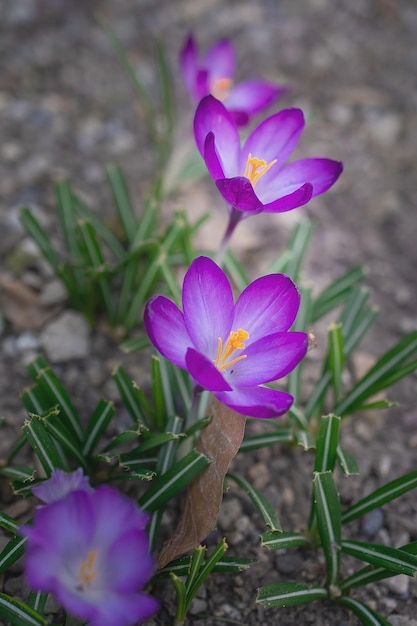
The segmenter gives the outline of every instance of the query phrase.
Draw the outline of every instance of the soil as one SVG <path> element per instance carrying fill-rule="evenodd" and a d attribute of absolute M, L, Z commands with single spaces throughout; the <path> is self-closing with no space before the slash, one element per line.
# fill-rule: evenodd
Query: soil
<path fill-rule="evenodd" d="M 285 243 L 295 222 L 306 215 L 318 225 L 305 270 L 305 282 L 318 290 L 351 266 L 362 262 L 367 268 L 366 282 L 381 313 L 354 362 L 356 374 L 416 326 L 417 202 L 417 10 L 414 0 L 351 0 L 347 2 L 324 0 L 262 0 L 256 3 L 245 0 L 91 0 L 87 3 L 79 0 L 0 0 L 1 15 L 0 134 L 0 247 L 2 280 L 14 269 L 13 280 L 41 289 L 52 276 L 40 262 L 19 275 L 15 263 L 17 250 L 34 253 L 17 220 L 22 205 L 29 204 L 54 239 L 57 235 L 52 183 L 68 177 L 98 213 L 109 218 L 112 205 L 105 186 L 105 166 L 117 161 L 125 172 L 138 212 L 152 172 L 147 135 L 137 98 L 97 20 L 105 18 L 123 45 L 142 79 L 152 91 L 155 87 L 153 53 L 156 38 L 164 42 L 176 84 L 178 107 L 178 143 L 191 129 L 192 109 L 182 85 L 177 64 L 178 52 L 189 30 L 193 32 L 204 50 L 216 39 L 231 38 L 237 48 L 239 79 L 261 76 L 292 87 L 278 107 L 300 106 L 309 122 L 294 156 L 325 156 L 344 161 L 344 173 L 334 188 L 302 209 L 283 215 L 259 215 L 240 224 L 231 247 L 249 269 L 252 278 L 261 274 Z M 359 622 L 335 604 L 316 603 L 303 607 L 265 611 L 255 604 L 256 588 L 282 579 L 322 583 L 325 563 L 321 555 L 297 552 L 273 554 L 259 548 L 259 534 L 266 529 L 245 495 L 233 483 L 224 500 L 217 531 L 209 539 L 209 545 L 226 535 L 232 555 L 256 557 L 260 563 L 238 576 L 211 575 L 193 606 L 187 623 L 194 626 L 296 624 L 345 626 Z M 342 442 L 360 462 L 360 477 L 337 478 L 344 506 L 387 481 L 416 468 L 417 432 L 417 377 L 412 375 L 389 394 L 401 406 L 388 412 L 357 415 L 343 426 Z M 273 448 L 235 458 L 233 468 L 252 480 L 276 506 L 285 530 L 301 528 L 307 523 L 313 457 L 301 449 Z M 147 364 L 137 355 L 125 356 L 99 326 L 90 333 L 87 356 L 54 365 L 81 414 L 88 414 L 100 396 L 116 397 L 109 373 L 121 361 L 133 379 L 148 381 Z M 3 459 L 26 417 L 18 393 L 31 382 L 24 365 L 42 350 L 38 340 L 46 321 L 38 328 L 20 326 L 2 307 L 0 387 L 2 427 L 0 455 Z M 352 537 L 398 546 L 417 539 L 417 503 L 413 492 L 345 530 Z M 226 224 L 226 211 L 212 183 L 206 181 L 185 185 L 164 207 L 166 217 L 177 207 L 185 207 L 191 216 L 212 210 L 212 218 L 198 239 L 202 248 L 214 249 Z M 417 582 L 397 577 L 390 583 L 355 592 L 396 626 L 416 625 Z M 153 624 L 171 624 L 175 598 L 168 582 L 156 588 L 164 606 Z M 28 515 L 29 502 L 14 502 L 5 482 L 1 484 L 2 511 L 24 518 Z M 4 592 L 24 598 L 27 592 L 18 566 L 3 581 Z M 316 328 L 318 351 L 310 357 L 313 368 L 325 346 L 326 326 Z M 173 511 L 164 530 L 168 535 L 179 509 Z M 346 572 L 355 567 L 354 561 L 346 560 Z M 249 428 L 258 431 L 263 426 L 252 422 Z"/>

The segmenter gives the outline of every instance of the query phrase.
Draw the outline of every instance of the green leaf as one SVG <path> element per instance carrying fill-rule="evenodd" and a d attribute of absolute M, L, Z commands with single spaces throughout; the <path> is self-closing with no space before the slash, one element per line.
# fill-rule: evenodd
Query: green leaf
<path fill-rule="evenodd" d="M 327 589 L 315 585 L 310 587 L 302 583 L 290 582 L 279 582 L 264 586 L 259 588 L 256 602 L 266 608 L 296 606 L 309 603 L 310 602 L 327 598 Z"/>
<path fill-rule="evenodd" d="M 345 476 L 354 475 L 359 475 L 359 468 L 357 463 L 353 456 L 345 449 L 338 445 L 337 450 L 337 458 L 340 466 Z M 342 516 L 342 524 L 343 522 L 343 514 Z"/>
<path fill-rule="evenodd" d="M 280 427 L 275 431 L 249 437 L 244 439 L 240 447 L 239 452 L 246 452 L 259 449 L 277 444 L 288 443 L 293 442 L 293 433 L 290 428 Z"/>
<path fill-rule="evenodd" d="M 128 411 L 134 422 L 139 423 L 147 423 L 138 397 L 137 390 L 134 386 L 133 382 L 130 380 L 122 366 L 118 365 L 115 369 L 112 375 L 124 404 Z"/>
<path fill-rule="evenodd" d="M 77 196 L 73 194 L 73 203 L 78 218 L 80 217 L 91 223 L 96 233 L 101 239 L 119 262 L 123 261 L 126 257 L 127 253 L 117 237 L 91 209 Z"/>
<path fill-rule="evenodd" d="M 335 464 L 337 453 L 340 425 L 340 418 L 332 414 L 321 418 L 319 433 L 318 432 L 316 455 L 314 470 L 316 472 L 320 472 L 333 471 Z"/>
<path fill-rule="evenodd" d="M 294 324 L 292 328 L 293 331 L 305 332 L 310 323 L 312 306 L 312 291 L 313 290 L 301 287 L 300 290 L 300 307 Z M 295 398 L 295 403 L 299 402 L 301 390 L 301 377 L 305 361 L 303 359 L 293 371 L 288 375 L 288 392 Z"/>
<path fill-rule="evenodd" d="M 377 567 L 374 565 L 368 565 L 341 581 L 339 586 L 341 591 L 346 592 L 353 588 L 358 587 L 377 582 L 383 579 L 391 577 L 395 575 L 392 571 L 388 570 L 384 567 Z M 399 550 L 406 552 L 410 554 L 417 555 L 417 541 L 414 541 L 399 548 Z"/>
<path fill-rule="evenodd" d="M 124 232 L 126 240 L 131 244 L 133 241 L 136 233 L 137 221 L 135 217 L 125 178 L 119 165 L 111 165 L 106 170 L 106 175 L 112 194 L 115 206 L 117 210 Z"/>
<path fill-rule="evenodd" d="M 77 217 L 74 205 L 72 189 L 68 180 L 61 180 L 55 186 L 55 192 L 57 203 L 57 210 L 66 243 L 71 265 L 70 270 L 73 282 L 70 293 L 71 298 L 77 309 L 84 310 L 88 309 L 88 294 L 86 293 L 87 285 L 84 279 L 83 270 L 83 259 L 77 236 Z"/>
<path fill-rule="evenodd" d="M 352 288 L 365 277 L 365 272 L 362 266 L 358 266 L 349 269 L 346 273 L 339 277 L 324 289 L 318 296 L 314 302 L 312 316 L 313 322 L 323 317 L 329 312 L 342 304 L 351 292 Z"/>
<path fill-rule="evenodd" d="M 335 585 L 339 577 L 340 561 L 341 529 L 340 503 L 333 476 L 331 472 L 315 472 L 313 480 L 314 509 L 317 521 L 317 528 L 326 559 L 327 569 L 327 586 Z"/>
<path fill-rule="evenodd" d="M 120 344 L 120 348 L 124 353 L 128 354 L 132 352 L 138 351 L 150 346 L 151 344 L 148 335 L 139 335 L 141 336 L 134 337 L 126 340 Z"/>
<path fill-rule="evenodd" d="M 67 451 L 78 464 L 81 467 L 88 473 L 88 464 L 83 454 L 78 441 L 69 429 L 65 425 L 60 414 L 55 412 L 53 412 L 43 418 L 43 423 L 46 429 L 54 441 L 59 443 L 65 451 Z"/>
<path fill-rule="evenodd" d="M 217 562 L 212 572 L 223 573 L 239 573 L 248 569 L 252 565 L 257 563 L 256 559 L 245 558 L 241 557 L 232 557 L 222 556 Z M 190 566 L 191 557 L 188 556 L 173 560 L 165 567 L 161 569 L 156 573 L 155 578 L 165 578 L 169 576 L 171 571 L 178 576 L 187 576 Z"/>
<path fill-rule="evenodd" d="M 44 612 L 45 607 L 49 594 L 36 591 L 31 591 L 28 598 L 27 605 L 32 609 L 40 613 Z"/>
<path fill-rule="evenodd" d="M 101 303 L 111 326 L 115 324 L 115 312 L 114 299 L 108 266 L 101 249 L 92 224 L 83 219 L 78 221 L 77 226 L 83 244 L 84 262 L 86 274 L 93 285 L 97 284 L 101 297 Z"/>
<path fill-rule="evenodd" d="M 18 523 L 12 518 L 6 514 L 0 512 L 0 527 L 7 531 L 11 533 L 16 534 L 20 524 Z"/>
<path fill-rule="evenodd" d="M 58 451 L 51 437 L 47 431 L 42 418 L 36 415 L 32 414 L 30 420 L 25 420 L 22 429 L 27 439 L 31 445 L 40 462 L 48 477 L 50 476 L 54 469 L 58 468 L 69 472 L 69 465 L 65 458 Z"/>
<path fill-rule="evenodd" d="M 413 471 L 398 478 L 379 488 L 359 501 L 342 514 L 342 523 L 345 524 L 361 516 L 374 509 L 378 508 L 391 501 L 399 497 L 405 493 L 417 487 L 417 471 Z"/>
<path fill-rule="evenodd" d="M 67 392 L 59 379 L 51 368 L 46 360 L 40 357 L 29 365 L 28 369 L 43 392 L 50 402 L 49 408 L 57 404 L 59 405 L 61 417 L 65 424 L 73 433 L 81 444 L 83 438 L 83 434 L 79 418 Z"/>
<path fill-rule="evenodd" d="M 311 545 L 307 536 L 299 533 L 271 531 L 261 534 L 261 545 L 270 550 L 275 550 L 288 549 L 300 546 L 308 547 Z"/>
<path fill-rule="evenodd" d="M 187 601 L 189 606 L 198 591 L 208 576 L 214 569 L 218 561 L 222 558 L 228 547 L 225 539 L 222 539 L 215 548 L 199 570 L 189 583 L 186 583 L 187 591 Z"/>
<path fill-rule="evenodd" d="M 355 411 L 363 402 L 363 401 L 389 386 L 412 371 L 417 368 L 417 359 L 410 364 L 405 365 L 404 362 L 411 356 L 417 352 L 417 330 L 407 336 L 382 356 L 378 361 L 358 383 L 348 392 L 335 409 L 335 413 L 342 416 Z"/>
<path fill-rule="evenodd" d="M 329 351 L 328 356 L 329 366 L 333 388 L 334 403 L 336 404 L 340 397 L 342 386 L 342 376 L 344 365 L 344 344 L 341 324 L 331 324 L 328 331 L 329 347 Z"/>
<path fill-rule="evenodd" d="M 2 468 L 1 475 L 5 476 L 11 480 L 16 481 L 30 485 L 35 479 L 36 470 L 27 467 L 21 466 L 11 466 Z"/>
<path fill-rule="evenodd" d="M 242 265 L 234 256 L 232 252 L 228 249 L 225 253 L 223 262 L 224 268 L 228 275 L 229 275 L 233 285 L 241 292 L 247 287 L 250 281 L 249 280 Z"/>
<path fill-rule="evenodd" d="M 370 309 L 366 307 L 366 303 L 369 297 L 369 290 L 362 288 L 358 288 L 353 290 L 347 301 L 338 321 L 341 325 L 344 344 L 345 361 L 358 345 L 375 319 L 378 313 L 375 309 Z M 325 396 L 332 379 L 328 360 L 327 360 L 321 377 L 317 383 L 305 407 L 305 416 L 309 420 L 315 412 L 321 413 Z"/>
<path fill-rule="evenodd" d="M 44 613 L 46 603 L 48 599 L 49 593 L 43 593 L 40 591 L 31 591 L 28 598 L 27 605 L 32 609 L 40 613 Z"/>
<path fill-rule="evenodd" d="M 165 398 L 166 384 L 164 388 L 161 373 L 160 361 L 159 357 L 152 355 L 151 368 L 151 388 L 154 410 L 152 416 L 152 423 L 154 428 L 160 432 L 164 431 L 167 418 L 167 412 Z"/>
<path fill-rule="evenodd" d="M 83 446 L 82 454 L 87 458 L 93 451 L 103 435 L 115 412 L 114 403 L 112 402 L 101 398 L 88 423 Z"/>
<path fill-rule="evenodd" d="M 387 569 L 396 574 L 405 574 L 409 576 L 414 576 L 417 572 L 417 556 L 406 552 L 403 550 L 394 548 L 387 546 L 364 542 L 343 540 L 341 543 L 341 550 L 346 553 L 368 563 Z"/>
<path fill-rule="evenodd" d="M 351 610 L 360 620 L 364 626 L 390 626 L 390 623 L 368 606 L 362 602 L 354 598 L 346 596 L 343 596 L 335 600 L 337 603 Z"/>
<path fill-rule="evenodd" d="M 3 593 L 0 593 L 0 617 L 8 622 L 13 626 L 46 626 L 47 622 L 47 619 L 31 608 L 22 602 Z"/>
<path fill-rule="evenodd" d="M 305 431 L 296 431 L 294 434 L 297 444 L 301 446 L 306 450 L 314 449 L 316 447 L 316 443 L 314 437 L 309 433 Z"/>
<path fill-rule="evenodd" d="M 8 542 L 0 553 L 0 573 L 6 572 L 14 563 L 20 559 L 24 552 L 25 545 L 26 541 L 26 537 L 14 536 Z"/>
<path fill-rule="evenodd" d="M 281 531 L 282 529 L 278 516 L 275 510 L 262 493 L 256 489 L 247 481 L 244 478 L 228 472 L 227 476 L 237 483 L 245 492 L 250 498 L 268 528 L 274 531 Z"/>
<path fill-rule="evenodd" d="M 144 495 L 139 499 L 139 505 L 144 509 L 150 512 L 154 511 L 162 506 L 178 493 L 184 490 L 189 483 L 209 464 L 209 460 L 203 455 L 199 453 L 195 450 L 191 450 L 188 454 L 178 461 L 165 473 L 157 477 L 152 483 L 150 487 Z"/>
<path fill-rule="evenodd" d="M 51 245 L 51 239 L 29 209 L 26 206 L 22 211 L 20 218 L 22 224 L 29 236 L 33 239 L 43 255 L 53 269 L 55 273 L 63 282 L 70 294 L 74 289 L 73 278 L 68 268 L 59 254 Z"/>
<path fill-rule="evenodd" d="M 291 252 L 291 256 L 284 271 L 296 282 L 299 282 L 299 278 L 300 272 L 305 255 L 309 248 L 309 246 L 315 227 L 313 223 L 308 221 L 299 221 L 296 225 L 294 229 L 288 246 Z"/>

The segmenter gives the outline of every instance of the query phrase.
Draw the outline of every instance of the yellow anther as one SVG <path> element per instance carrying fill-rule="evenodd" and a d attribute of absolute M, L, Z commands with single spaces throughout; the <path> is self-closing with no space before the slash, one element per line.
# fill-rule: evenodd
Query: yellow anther
<path fill-rule="evenodd" d="M 228 96 L 233 83 L 232 79 L 228 78 L 218 78 L 212 81 L 211 88 L 211 94 L 217 99 L 221 101 L 225 100 Z"/>
<path fill-rule="evenodd" d="M 244 177 L 248 178 L 253 186 L 254 187 L 259 180 L 277 161 L 277 159 L 272 160 L 268 165 L 265 160 L 254 157 L 249 153 L 244 174 Z"/>
<path fill-rule="evenodd" d="M 245 348 L 244 340 L 249 339 L 249 333 L 243 329 L 239 329 L 236 331 L 231 331 L 225 346 L 223 350 L 223 342 L 221 337 L 218 338 L 218 349 L 216 358 L 214 362 L 216 366 L 220 371 L 232 365 L 238 361 L 247 357 L 247 355 L 241 355 L 228 362 L 226 362 L 235 350 Z"/>
<path fill-rule="evenodd" d="M 98 574 L 95 566 L 98 554 L 98 550 L 93 549 L 88 552 L 86 559 L 80 563 L 78 574 L 79 585 L 81 589 L 88 585 L 95 580 Z"/>

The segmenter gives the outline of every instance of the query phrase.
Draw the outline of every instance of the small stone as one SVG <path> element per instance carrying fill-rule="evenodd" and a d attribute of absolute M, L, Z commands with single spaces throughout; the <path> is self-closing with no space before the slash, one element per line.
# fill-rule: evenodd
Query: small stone
<path fill-rule="evenodd" d="M 89 328 L 83 316 L 77 312 L 71 311 L 66 311 L 46 325 L 40 336 L 40 343 L 45 350 L 48 358 L 52 363 L 65 362 L 73 359 L 86 358 L 90 351 L 90 345 Z"/>
<path fill-rule="evenodd" d="M 64 286 L 61 281 L 57 279 L 54 279 L 47 283 L 41 293 L 40 302 L 46 306 L 50 306 L 62 303 L 66 301 L 68 297 L 67 292 Z"/>
<path fill-rule="evenodd" d="M 374 537 L 379 530 L 381 529 L 384 522 L 384 512 L 380 509 L 375 509 L 365 515 L 361 526 L 361 530 L 363 534 L 370 538 Z"/>
<path fill-rule="evenodd" d="M 237 520 L 241 517 L 242 513 L 242 506 L 239 500 L 235 498 L 233 498 L 224 501 L 218 517 L 218 522 L 221 527 L 226 530 L 232 529 L 236 527 Z"/>
<path fill-rule="evenodd" d="M 39 339 L 33 334 L 29 332 L 24 332 L 20 336 L 16 338 L 15 344 L 16 348 L 19 353 L 23 353 L 36 350 L 40 347 Z"/>
<path fill-rule="evenodd" d="M 409 595 L 410 577 L 404 574 L 400 574 L 384 581 L 384 586 L 392 592 L 397 595 L 405 599 Z"/>
<path fill-rule="evenodd" d="M 414 619 L 410 617 L 401 615 L 390 615 L 389 622 L 392 626 L 417 626 L 417 620 Z"/>

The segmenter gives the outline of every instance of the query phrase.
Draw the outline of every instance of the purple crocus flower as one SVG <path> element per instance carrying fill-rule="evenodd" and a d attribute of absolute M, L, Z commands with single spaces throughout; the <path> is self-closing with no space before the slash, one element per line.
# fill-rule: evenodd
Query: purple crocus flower
<path fill-rule="evenodd" d="M 204 57 L 200 58 L 195 40 L 189 35 L 180 53 L 180 66 L 184 81 L 193 101 L 197 104 L 205 95 L 210 94 L 222 101 L 239 126 L 247 125 L 252 117 L 265 109 L 287 91 L 286 87 L 265 81 L 257 80 L 244 81 L 234 85 L 234 79 L 236 63 L 234 47 L 229 40 L 223 40 L 216 43 L 208 50 Z"/>
<path fill-rule="evenodd" d="M 294 398 L 288 393 L 266 387 L 261 384 L 286 376 L 303 358 L 307 349 L 307 334 L 299 332 L 288 332 L 295 319 L 299 306 L 299 294 L 295 285 L 290 278 L 282 274 L 271 274 L 255 280 L 244 290 L 235 303 L 230 282 L 220 267 L 209 258 L 199 257 L 193 261 L 184 279 L 182 294 L 183 313 L 171 300 L 163 296 L 155 296 L 146 305 L 144 317 L 145 327 L 154 346 L 168 359 L 180 368 L 188 370 L 197 385 L 212 392 L 219 400 L 241 414 L 259 418 L 272 418 L 284 414 L 292 404 Z"/>
<path fill-rule="evenodd" d="M 238 128 L 232 116 L 221 102 L 208 94 L 199 104 L 195 113 L 194 129 L 197 146 L 217 187 L 234 213 L 240 212 L 240 216 L 235 215 L 235 220 L 261 212 L 285 212 L 305 204 L 313 197 L 323 193 L 333 185 L 342 171 L 342 163 L 326 158 L 307 158 L 284 165 L 296 146 L 304 127 L 304 118 L 301 110 L 294 108 L 282 110 L 266 119 L 252 131 L 241 148 Z"/>
<path fill-rule="evenodd" d="M 46 504 L 62 499 L 69 493 L 73 491 L 80 490 L 92 492 L 93 488 L 90 486 L 88 476 L 84 475 L 82 468 L 79 468 L 72 472 L 65 472 L 60 469 L 55 469 L 52 473 L 49 479 L 32 488 L 32 493 Z"/>
<path fill-rule="evenodd" d="M 154 598 L 139 591 L 147 582 L 153 572 L 153 561 L 149 553 L 149 543 L 145 529 L 149 516 L 138 509 L 134 502 L 109 486 L 99 486 L 94 492 L 73 491 L 64 498 L 36 510 L 33 525 L 21 528 L 20 533 L 28 538 L 24 564 L 25 574 L 29 585 L 35 590 L 54 594 L 65 609 L 80 619 L 87 620 L 90 626 L 129 626 L 145 620 L 157 611 L 158 603 Z"/>

